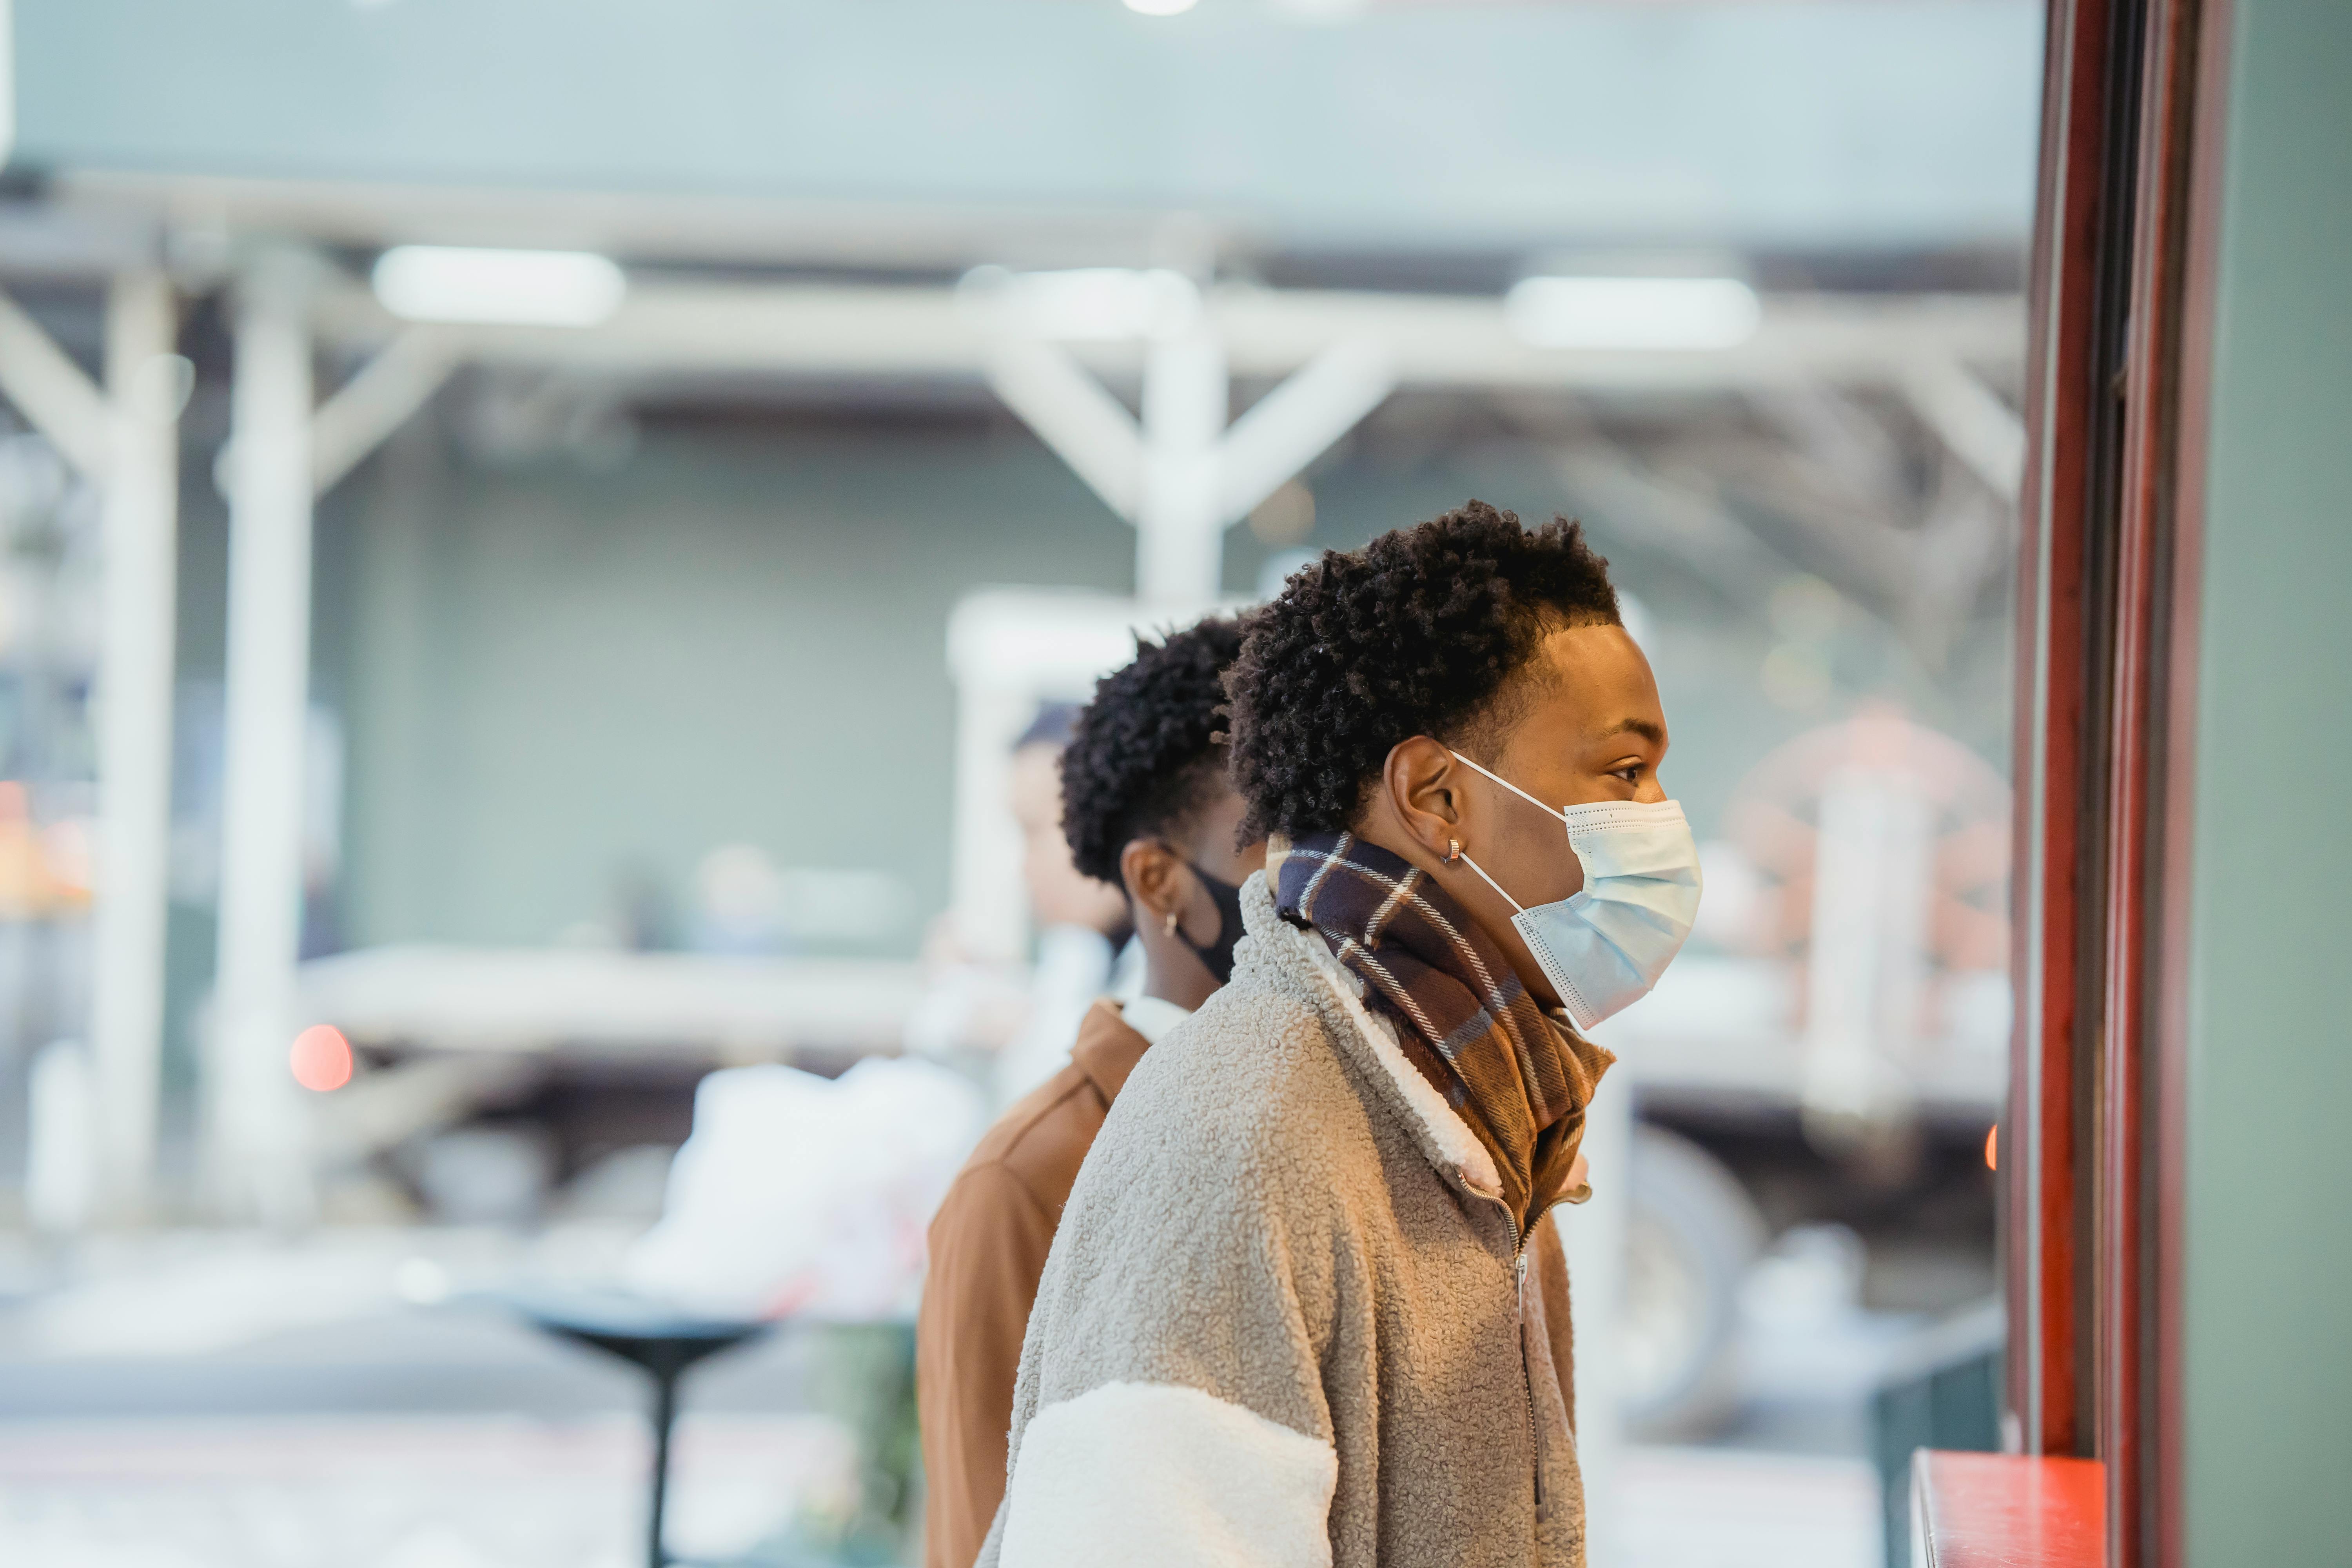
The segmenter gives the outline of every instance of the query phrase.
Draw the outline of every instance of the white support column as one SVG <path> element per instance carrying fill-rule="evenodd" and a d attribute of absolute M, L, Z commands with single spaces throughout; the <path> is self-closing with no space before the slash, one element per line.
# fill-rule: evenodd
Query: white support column
<path fill-rule="evenodd" d="M 100 1205 L 118 1217 L 137 1217 L 146 1207 L 153 1158 L 163 1034 L 172 749 L 179 407 L 185 393 L 174 351 L 177 303 L 163 274 L 148 269 L 116 279 L 108 298 L 106 334 L 109 452 L 103 477 L 103 619 L 95 705 L 100 822 L 91 1035 L 99 1087 Z"/>
<path fill-rule="evenodd" d="M 293 1035 L 302 900 L 303 765 L 307 716 L 313 485 L 311 342 L 307 316 L 310 280 L 301 258 L 267 256 L 246 277 L 237 301 L 233 394 L 226 744 L 218 950 L 209 1089 L 212 1168 L 217 1198 L 231 1213 L 284 1221 L 306 1218 L 311 1206 L 302 1110 L 286 1061 Z"/>
<path fill-rule="evenodd" d="M 1203 324 L 1151 343 L 1143 388 L 1143 479 L 1138 510 L 1137 597 L 1148 605 L 1197 606 L 1213 602 L 1221 592 L 1222 535 L 1228 520 L 1221 512 L 1219 447 L 1228 414 L 1229 384 L 1223 346 Z"/>
<path fill-rule="evenodd" d="M 1911 1112 L 1903 1075 L 1912 1060 L 1927 973 L 1927 923 L 1935 889 L 1935 829 L 1931 806 L 1919 784 L 1899 767 L 1856 763 L 1839 768 L 1823 784 L 1818 806 L 1811 945 L 1806 979 L 1801 1110 L 1808 1136 L 1827 1147 L 1855 1143 Z"/>
<path fill-rule="evenodd" d="M 1619 1467 L 1626 1438 L 1621 1363 L 1629 1258 L 1631 1173 L 1634 1133 L 1633 1089 L 1622 1067 L 1601 1085 L 1588 1109 L 1583 1148 L 1593 1192 L 1588 1204 L 1555 1209 L 1569 1268 L 1575 1335 L 1574 1382 L 1578 1454 L 1587 1510 L 1588 1558 L 1593 1568 L 1616 1568 L 1622 1561 L 1623 1542 Z"/>

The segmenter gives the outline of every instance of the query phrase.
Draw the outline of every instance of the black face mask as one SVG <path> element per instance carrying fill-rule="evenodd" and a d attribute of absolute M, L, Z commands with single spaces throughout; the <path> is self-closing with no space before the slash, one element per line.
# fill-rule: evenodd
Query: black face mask
<path fill-rule="evenodd" d="M 1231 981 L 1236 944 L 1245 932 L 1242 911 L 1239 887 L 1204 871 L 1188 859 L 1186 863 L 1208 891 L 1219 912 L 1220 928 L 1214 942 L 1205 946 L 1193 942 L 1179 921 L 1171 932 L 1202 963 L 1221 987 Z"/>

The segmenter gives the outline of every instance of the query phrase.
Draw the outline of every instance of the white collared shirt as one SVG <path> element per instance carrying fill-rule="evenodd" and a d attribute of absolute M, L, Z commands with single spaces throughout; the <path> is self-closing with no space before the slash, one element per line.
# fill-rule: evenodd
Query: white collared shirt
<path fill-rule="evenodd" d="M 1123 1020 L 1150 1045 L 1156 1045 L 1174 1026 L 1191 1016 L 1191 1011 L 1161 998 L 1146 995 L 1137 997 L 1126 1003 L 1122 1010 Z"/>

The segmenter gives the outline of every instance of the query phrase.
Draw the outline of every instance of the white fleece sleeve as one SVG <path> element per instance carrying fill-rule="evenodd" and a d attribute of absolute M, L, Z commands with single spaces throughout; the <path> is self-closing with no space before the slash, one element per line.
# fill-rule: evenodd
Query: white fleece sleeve
<path fill-rule="evenodd" d="M 1025 1428 L 1008 1487 L 999 1562 L 1005 1568 L 1329 1568 L 1328 1517 L 1337 1480 L 1337 1456 L 1332 1447 L 1202 1391 L 1171 1384 L 1111 1382 L 1040 1411 Z"/>

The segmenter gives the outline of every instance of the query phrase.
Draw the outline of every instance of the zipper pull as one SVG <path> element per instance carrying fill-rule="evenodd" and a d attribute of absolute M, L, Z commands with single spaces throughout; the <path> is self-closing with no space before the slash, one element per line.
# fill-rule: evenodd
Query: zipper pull
<path fill-rule="evenodd" d="M 1528 1268 L 1528 1258 L 1523 1250 L 1516 1259 L 1517 1309 L 1518 1318 L 1523 1327 L 1525 1320 L 1525 1289 Z"/>

